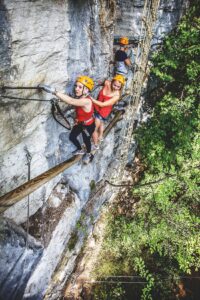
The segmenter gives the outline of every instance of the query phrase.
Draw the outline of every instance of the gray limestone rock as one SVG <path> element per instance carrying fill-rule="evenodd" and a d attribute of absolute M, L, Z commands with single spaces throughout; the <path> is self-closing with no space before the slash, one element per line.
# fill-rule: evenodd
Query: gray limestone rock
<path fill-rule="evenodd" d="M 125 35 L 138 38 L 141 24 L 141 17 L 144 1 L 121 0 L 97 1 L 86 0 L 82 1 L 65 0 L 35 1 L 12 0 L 0 2 L 0 66 L 1 84 L 13 86 L 36 86 L 40 83 L 46 83 L 69 93 L 73 93 L 73 84 L 76 77 L 82 73 L 91 76 L 95 81 L 110 76 L 109 69 L 109 63 L 113 58 L 113 36 Z M 45 292 L 72 233 L 91 194 L 91 183 L 97 183 L 105 179 L 106 175 L 110 176 L 117 168 L 119 160 L 116 156 L 123 141 L 121 128 L 127 126 L 127 120 L 122 120 L 103 142 L 92 163 L 85 166 L 80 162 L 56 177 L 30 195 L 30 216 L 34 217 L 44 204 L 49 206 L 51 210 L 59 211 L 52 221 L 53 226 L 49 242 L 44 251 L 35 241 L 29 249 L 25 250 L 24 234 L 6 221 L 2 222 L 1 259 L 2 273 L 0 277 L 0 289 L 3 299 L 40 299 Z M 30 101 L 29 98 L 50 100 L 52 95 L 34 90 L 6 90 L 2 95 L 7 95 L 27 98 L 23 101 L 1 98 L 0 113 L 2 124 L 0 131 L 0 186 L 2 195 L 26 182 L 28 174 L 26 155 L 24 149 L 26 145 L 32 157 L 31 164 L 31 178 L 35 177 L 70 157 L 74 147 L 69 140 L 69 131 L 57 124 L 51 114 L 51 102 Z M 160 2 L 159 19 L 156 25 L 153 44 L 160 43 L 164 35 L 176 25 L 188 1 L 174 0 Z M 7 218 L 11 219 L 17 224 L 21 224 L 27 221 L 27 198 L 25 198 L 3 213 Z M 94 209 L 96 218 L 102 203 L 112 195 L 108 188 L 103 198 Z M 65 196 L 72 190 L 75 194 L 73 202 L 65 203 Z M 68 262 L 71 272 L 75 263 L 74 255 Z M 139 105 L 135 122 L 142 119 Z M 80 242 L 76 255 L 82 246 Z M 133 152 L 135 148 L 134 142 L 131 147 Z M 58 210 L 66 204 L 63 211 Z M 63 103 L 62 110 L 67 107 Z"/>
<path fill-rule="evenodd" d="M 22 299 L 26 285 L 30 276 L 38 262 L 42 254 L 43 249 L 40 243 L 36 241 L 30 236 L 28 236 L 28 247 L 26 247 L 26 233 L 20 228 L 10 221 L 5 219 L 0 218 L 0 264 L 1 268 L 0 273 L 0 299 L 9 299 L 11 300 Z"/>

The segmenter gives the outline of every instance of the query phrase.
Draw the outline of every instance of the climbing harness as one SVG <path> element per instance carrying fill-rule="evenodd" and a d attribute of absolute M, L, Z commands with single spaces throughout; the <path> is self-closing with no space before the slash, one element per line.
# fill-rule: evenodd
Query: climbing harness
<path fill-rule="evenodd" d="M 26 228 L 27 226 L 26 231 L 26 248 L 30 247 L 29 246 L 28 236 L 29 234 L 29 227 L 30 223 L 29 225 L 30 209 L 30 195 L 28 195 L 27 200 L 27 219 Z M 31 176 L 30 171 L 31 173 L 31 163 L 32 157 L 29 151 L 28 150 L 27 145 L 26 147 L 25 145 L 24 150 L 26 154 L 27 163 L 28 169 L 28 181 L 30 181 Z"/>
<path fill-rule="evenodd" d="M 51 100 L 51 112 L 53 117 L 56 122 L 57 122 L 62 126 L 68 130 L 71 130 L 71 126 L 68 120 L 64 115 L 58 103 L 58 99 L 54 98 L 52 99 Z"/>
<path fill-rule="evenodd" d="M 52 115 L 56 122 L 57 122 L 62 126 L 68 130 L 71 130 L 72 127 L 70 123 L 66 117 L 65 116 L 63 112 L 58 103 L 59 103 L 59 100 L 56 98 L 51 99 L 51 101 L 52 106 L 51 109 Z M 73 109 L 75 108 L 72 106 L 68 106 L 68 108 L 64 111 L 66 112 Z M 94 91 L 99 87 L 98 85 L 92 90 Z M 86 121 L 85 120 L 85 124 L 91 120 L 92 118 Z M 69 95 L 72 97 L 74 96 Z"/>

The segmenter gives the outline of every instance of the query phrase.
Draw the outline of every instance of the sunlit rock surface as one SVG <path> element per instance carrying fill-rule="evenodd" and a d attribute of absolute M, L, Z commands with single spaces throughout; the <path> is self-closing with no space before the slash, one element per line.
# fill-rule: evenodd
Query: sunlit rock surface
<path fill-rule="evenodd" d="M 4 3 L 5 11 L 5 23 L 7 27 L 6 18 L 8 14 L 10 30 L 10 36 L 12 53 L 10 67 L 10 78 L 5 77 L 4 84 L 16 86 L 36 86 L 42 82 L 54 85 L 58 88 L 72 92 L 71 84 L 78 75 L 87 74 L 98 79 L 107 74 L 108 64 L 112 54 L 112 37 L 113 28 L 112 23 L 114 6 L 113 1 L 108 1 L 109 7 L 102 1 L 98 1 L 96 5 L 89 5 L 88 1 L 17 1 L 10 1 Z M 25 145 L 32 156 L 31 167 L 31 178 L 36 176 L 69 157 L 73 148 L 68 138 L 68 132 L 55 122 L 50 113 L 51 107 L 50 102 L 38 102 L 5 100 L 0 109 L 0 116 L 2 116 L 3 126 L 1 132 L 0 159 L 1 165 L 0 176 L 1 195 L 25 182 L 27 178 L 27 163 L 24 149 Z M 60 179 L 60 175 L 34 193 L 30 206 L 30 213 L 34 214 L 42 204 L 42 198 L 47 199 L 52 188 Z M 14 218 L 17 223 L 25 222 L 26 214 L 23 209 L 26 205 L 26 199 L 6 212 L 7 217 Z M 24 92 L 10 91 L 8 94 L 41 99 L 51 99 L 51 95 L 34 91 Z M 108 19 L 103 17 L 106 10 Z M 60 157 L 64 148 L 65 153 Z"/>
<path fill-rule="evenodd" d="M 109 63 L 113 56 L 113 37 L 119 35 L 138 36 L 140 31 L 140 22 L 144 1 L 113 1 L 66 0 L 36 1 L 1 1 L 0 8 L 0 21 L 1 31 L 0 52 L 1 84 L 12 86 L 36 86 L 40 83 L 50 84 L 61 90 L 71 93 L 74 80 L 79 74 L 87 74 L 96 80 L 109 76 Z M 14 299 L 15 295 L 20 295 L 17 299 L 42 299 L 49 285 L 49 299 L 57 299 L 61 290 L 50 284 L 54 272 L 76 229 L 79 220 L 96 183 L 108 177 L 112 179 L 113 171 L 118 167 L 115 155 L 120 145 L 121 128 L 126 125 L 126 120 L 122 120 L 103 142 L 92 163 L 86 166 L 80 162 L 53 179 L 30 195 L 30 234 L 36 237 L 40 244 L 26 250 L 24 235 L 21 230 L 16 234 L 14 229 L 10 226 L 3 230 L 1 263 L 3 273 L 0 278 L 0 299 Z M 50 102 L 22 101 L 17 101 L 1 98 L 0 115 L 2 122 L 0 133 L 0 186 L 2 195 L 27 181 L 28 173 L 25 145 L 31 155 L 31 179 L 65 160 L 71 157 L 71 151 L 75 149 L 69 140 L 69 132 L 52 119 Z M 170 0 L 166 6 L 162 1 L 159 12 L 160 17 L 155 32 L 155 41 L 160 41 L 163 34 L 169 32 L 179 19 L 182 12 L 181 1 Z M 27 211 L 27 197 L 4 212 L 4 216 L 26 229 Z M 74 243 L 75 249 L 64 263 L 64 276 L 60 282 L 64 283 L 71 272 L 84 241 L 83 235 Z M 51 95 L 33 90 L 23 91 L 10 90 L 3 94 L 21 97 L 39 99 L 50 99 Z M 103 202 L 111 196 L 108 186 L 102 195 L 92 201 L 91 212 L 96 218 Z M 84 221 L 88 227 L 92 231 L 92 221 L 88 216 Z M 142 119 L 139 107 L 135 121 Z M 25 266 L 29 262 L 22 275 L 19 270 L 22 265 Z M 7 251 L 11 253 L 11 258 L 7 257 Z M 10 240 L 7 235 L 15 237 Z M 134 152 L 135 143 L 131 146 Z"/>
<path fill-rule="evenodd" d="M 115 28 L 115 34 L 118 36 L 122 35 L 130 37 L 137 40 L 140 38 L 140 24 L 142 15 L 146 16 L 151 4 L 149 0 L 146 10 L 144 12 L 144 0 L 125 0 L 127 1 L 118 0 L 117 3 L 117 21 L 116 19 L 117 25 Z M 165 34 L 169 33 L 174 27 L 177 23 L 181 17 L 188 5 L 189 1 L 177 0 L 171 0 L 169 1 L 161 0 L 158 12 L 158 21 L 155 28 L 154 35 L 153 44 L 160 43 L 163 38 Z M 148 21 L 148 16 L 145 20 Z"/>
<path fill-rule="evenodd" d="M 43 252 L 42 245 L 32 237 L 28 236 L 28 241 L 27 239 L 26 232 L 19 228 L 13 223 L 8 220 L 1 220 L 0 229 L 0 264 L 1 268 L 0 275 L 0 299 L 10 299 L 14 300 L 18 299 L 22 299 L 27 282 L 37 263 Z M 28 244 L 26 249 L 26 243 Z"/>

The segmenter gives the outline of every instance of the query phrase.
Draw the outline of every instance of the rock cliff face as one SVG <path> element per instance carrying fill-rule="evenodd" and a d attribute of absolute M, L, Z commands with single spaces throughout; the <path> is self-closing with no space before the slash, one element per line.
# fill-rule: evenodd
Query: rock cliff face
<path fill-rule="evenodd" d="M 138 36 L 140 29 L 140 20 L 144 1 L 84 0 L 37 0 L 33 1 L 11 0 L 0 2 L 0 19 L 1 33 L 0 52 L 1 84 L 12 86 L 36 86 L 40 83 L 46 83 L 71 93 L 74 79 L 81 74 L 87 74 L 96 80 L 109 75 L 109 63 L 113 55 L 113 37 L 120 35 Z M 122 120 L 103 143 L 92 164 L 84 166 L 80 162 L 50 181 L 37 191 L 30 195 L 30 234 L 34 235 L 41 243 L 39 248 L 37 240 L 32 240 L 33 255 L 28 254 L 31 262 L 28 268 L 24 268 L 24 262 L 28 257 L 24 254 L 25 242 L 21 243 L 20 254 L 16 241 L 13 245 L 5 233 L 9 231 L 15 241 L 25 239 L 21 231 L 14 231 L 11 226 L 3 230 L 1 244 L 4 254 L 1 265 L 9 258 L 6 253 L 12 251 L 12 263 L 4 269 L 5 278 L 0 277 L 0 298 L 10 289 L 8 299 L 17 299 L 13 288 L 20 279 L 17 275 L 15 285 L 11 279 L 22 267 L 24 276 L 20 280 L 18 291 L 19 299 L 41 299 L 46 292 L 53 273 L 60 260 L 69 240 L 73 238 L 72 234 L 91 193 L 94 183 L 111 174 L 112 167 L 115 162 L 115 152 L 119 145 L 120 128 L 126 125 Z M 1 195 L 24 183 L 27 179 L 27 163 L 25 145 L 32 156 L 31 165 L 31 179 L 70 157 L 73 147 L 68 138 L 69 132 L 54 121 L 51 114 L 51 102 L 9 100 L 1 97 L 0 116 L 2 123 L 0 134 L 0 177 Z M 163 34 L 169 32 L 178 21 L 186 2 L 171 0 L 166 6 L 164 0 L 161 4 L 159 14 L 160 18 L 157 24 L 155 32 L 155 40 L 160 41 Z M 27 214 L 27 199 L 23 199 L 4 213 L 5 217 L 26 228 Z M 51 99 L 49 95 L 32 90 L 27 91 L 9 90 L 2 94 L 27 98 L 44 99 Z M 105 195 L 101 195 L 93 206 L 96 218 L 102 203 L 110 197 L 109 188 Z M 66 272 L 66 278 L 73 269 L 74 259 L 73 255 L 77 255 L 81 247 L 81 243 L 68 261 L 69 267 Z M 58 299 L 59 291 L 51 298 Z M 12 290 L 10 282 L 14 285 Z"/>
<path fill-rule="evenodd" d="M 3 47 L 10 41 L 11 56 L 6 71 L 10 76 L 4 77 L 2 83 L 15 86 L 35 86 L 43 82 L 50 84 L 62 89 L 67 88 L 70 92 L 72 83 L 79 74 L 87 74 L 95 78 L 101 78 L 107 74 L 108 66 L 112 51 L 112 41 L 109 37 L 113 35 L 112 20 L 111 16 L 114 10 L 113 1 L 99 1 L 95 4 L 91 1 L 51 1 L 17 1 L 5 2 L 5 15 L 3 25 L 4 31 L 10 27 L 10 35 L 7 33 Z M 72 147 L 68 140 L 68 132 L 54 122 L 50 112 L 51 104 L 44 102 L 18 101 L 4 100 L 0 112 L 3 122 L 3 126 L 1 134 L 1 193 L 3 194 L 26 181 L 27 170 L 24 146 L 27 147 L 32 156 L 31 177 L 34 177 L 53 166 L 71 154 Z M 42 204 L 41 200 L 43 196 L 47 199 L 52 188 L 61 178 L 58 177 L 46 186 L 36 192 L 30 208 L 32 215 Z M 17 223 L 25 221 L 26 217 L 23 212 L 26 200 L 18 204 L 14 208 L 7 211 L 6 216 L 14 218 Z M 16 90 L 9 93 L 13 95 L 36 98 L 51 98 L 45 94 L 18 92 Z M 8 58 L 4 56 L 4 64 L 8 64 Z M 108 18 L 102 18 L 106 9 Z M 6 18 L 9 19 L 9 24 L 5 26 Z"/>
<path fill-rule="evenodd" d="M 0 278 L 1 286 L 0 295 L 0 299 L 22 299 L 27 280 L 32 270 L 37 263 L 42 253 L 42 245 L 33 238 L 32 237 L 27 241 L 26 238 L 26 233 L 22 229 L 18 227 L 12 222 L 8 220 L 1 220 L 0 233 L 1 238 L 0 241 L 0 249 L 1 253 L 0 260 L 1 267 Z M 29 248 L 25 248 L 26 242 L 29 244 Z"/>
<path fill-rule="evenodd" d="M 140 33 L 140 29 L 141 15 L 143 11 L 144 4 L 145 0 L 125 0 L 127 1 L 118 0 L 117 3 L 116 24 L 115 29 L 115 34 L 119 36 L 120 35 L 127 35 L 133 38 L 138 39 Z M 165 34 L 169 33 L 176 24 L 182 15 L 188 4 L 188 1 L 182 0 L 171 0 L 169 1 L 161 0 L 158 15 L 158 21 L 155 28 L 154 43 L 160 43 Z M 149 1 L 147 6 L 151 6 L 151 1 Z"/>

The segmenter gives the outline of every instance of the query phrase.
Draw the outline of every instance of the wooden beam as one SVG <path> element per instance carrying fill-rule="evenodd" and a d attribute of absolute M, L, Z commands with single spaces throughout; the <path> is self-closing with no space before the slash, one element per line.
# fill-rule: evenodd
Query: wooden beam
<path fill-rule="evenodd" d="M 36 177 L 26 182 L 20 186 L 4 195 L 4 196 L 0 197 L 0 212 L 2 212 L 6 210 L 6 209 L 22 199 L 37 189 L 50 180 L 58 175 L 66 169 L 70 167 L 81 159 L 82 155 L 77 155 L 67 160 L 56 166 Z"/>
<path fill-rule="evenodd" d="M 11 191 L 4 195 L 0 197 L 0 213 L 4 212 L 7 209 L 11 206 L 18 202 L 25 197 L 33 192 L 44 184 L 58 175 L 66 169 L 70 168 L 73 165 L 79 161 L 82 157 L 82 155 L 76 155 L 56 166 L 41 174 Z M 110 131 L 119 120 L 121 117 L 123 113 L 123 111 L 118 111 L 112 121 L 109 123 L 104 132 L 104 137 L 106 137 Z"/>

